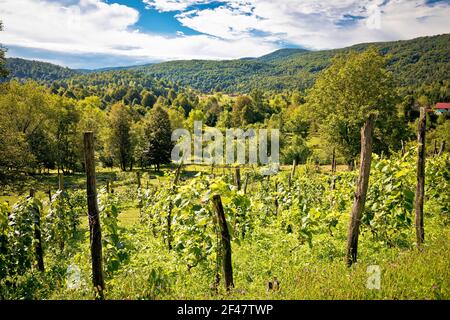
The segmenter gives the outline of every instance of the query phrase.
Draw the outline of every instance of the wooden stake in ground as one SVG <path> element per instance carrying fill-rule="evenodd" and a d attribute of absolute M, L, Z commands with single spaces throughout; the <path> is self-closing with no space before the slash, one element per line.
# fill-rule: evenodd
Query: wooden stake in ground
<path fill-rule="evenodd" d="M 423 106 L 420 109 L 420 116 L 418 126 L 418 150 L 417 173 L 417 185 L 415 197 L 415 215 L 416 237 L 416 243 L 419 247 L 424 241 L 424 232 L 423 213 L 424 199 L 425 177 L 425 164 L 426 150 L 425 143 L 426 121 L 426 110 Z"/>
<path fill-rule="evenodd" d="M 347 265 L 350 266 L 357 261 L 357 250 L 359 234 L 359 229 L 364 208 L 368 186 L 371 162 L 372 144 L 373 143 L 372 136 L 375 119 L 373 115 L 370 115 L 361 130 L 361 144 L 360 167 L 356 191 L 351 214 L 351 221 L 349 226 L 347 244 L 347 253 L 346 257 Z"/>
<path fill-rule="evenodd" d="M 35 253 L 37 261 L 37 266 L 39 271 L 44 272 L 45 270 L 44 265 L 43 252 L 41 236 L 40 214 L 39 208 L 35 206 L 34 211 L 34 218 L 33 216 L 34 224 L 34 245 Z M 35 194 L 35 190 L 31 188 L 30 193 L 30 198 L 34 198 Z"/>
<path fill-rule="evenodd" d="M 334 190 L 335 186 L 335 182 L 336 178 L 335 173 L 336 175 L 336 163 L 335 148 L 333 148 L 332 156 L 331 167 L 332 177 L 331 186 L 331 190 Z"/>
<path fill-rule="evenodd" d="M 137 179 L 138 189 L 142 188 L 141 187 L 141 173 L 139 171 L 135 174 L 137 174 Z"/>
<path fill-rule="evenodd" d="M 241 190 L 241 178 L 240 169 L 241 168 L 237 167 L 235 169 L 235 177 L 234 175 L 235 184 L 238 190 Z"/>
<path fill-rule="evenodd" d="M 244 184 L 244 194 L 247 194 L 247 190 L 249 182 L 249 174 L 247 171 L 246 176 Z"/>
<path fill-rule="evenodd" d="M 94 145 L 94 139 L 93 132 L 84 132 L 84 142 L 85 164 L 87 180 L 87 193 L 88 211 L 90 234 L 90 241 L 92 265 L 93 283 L 96 293 L 96 298 L 103 300 L 104 298 L 104 284 L 102 260 L 101 225 L 100 227 L 99 212 L 97 201 L 96 179 L 95 170 Z"/>
<path fill-rule="evenodd" d="M 181 174 L 181 170 L 183 165 L 183 161 L 181 161 L 178 166 L 175 173 L 175 177 L 173 183 L 174 186 L 177 185 Z"/>
<path fill-rule="evenodd" d="M 289 187 L 291 187 L 292 183 L 293 179 L 294 180 L 296 165 L 296 161 L 294 158 L 291 171 L 289 178 L 289 183 L 288 181 Z"/>
<path fill-rule="evenodd" d="M 233 279 L 232 262 L 231 246 L 230 241 L 230 237 L 226 221 L 221 199 L 220 195 L 213 195 L 213 207 L 217 214 L 217 217 L 221 231 L 222 257 L 223 276 L 225 280 L 225 286 L 227 291 L 234 287 Z"/>
<path fill-rule="evenodd" d="M 64 188 L 64 178 L 63 173 L 59 173 L 58 176 L 58 184 L 59 190 L 63 190 Z"/>
<path fill-rule="evenodd" d="M 438 156 L 440 156 L 444 153 L 446 145 L 446 141 L 444 139 L 441 143 L 441 145 L 439 151 Z"/>

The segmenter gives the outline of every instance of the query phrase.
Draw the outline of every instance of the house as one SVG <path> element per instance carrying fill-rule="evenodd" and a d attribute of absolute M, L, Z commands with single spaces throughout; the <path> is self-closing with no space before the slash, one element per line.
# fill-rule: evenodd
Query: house
<path fill-rule="evenodd" d="M 439 115 L 449 112 L 450 108 L 450 103 L 437 103 L 434 109 L 435 109 L 435 113 Z"/>

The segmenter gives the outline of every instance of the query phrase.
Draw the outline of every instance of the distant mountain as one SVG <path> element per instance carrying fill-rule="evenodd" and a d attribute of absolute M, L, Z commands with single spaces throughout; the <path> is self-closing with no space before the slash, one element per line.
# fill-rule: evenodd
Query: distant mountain
<path fill-rule="evenodd" d="M 389 66 L 400 86 L 414 86 L 437 81 L 450 80 L 450 33 L 438 36 L 417 38 L 412 40 L 366 44 L 360 44 L 346 48 L 333 50 L 311 51 L 300 49 L 282 49 L 261 57 L 218 61 L 198 60 L 173 61 L 130 67 L 108 68 L 97 70 L 73 70 L 46 63 L 19 59 L 7 59 L 7 65 L 11 72 L 11 77 L 26 78 L 48 81 L 73 77 L 82 73 L 87 74 L 101 72 L 118 73 L 122 74 L 128 70 L 132 74 L 161 79 L 196 89 L 203 92 L 222 91 L 230 93 L 244 93 L 256 88 L 277 91 L 308 88 L 312 85 L 318 73 L 330 64 L 334 56 L 346 53 L 351 50 L 362 51 L 372 45 L 377 47 L 383 53 L 390 57 Z"/>
<path fill-rule="evenodd" d="M 14 78 L 21 79 L 32 79 L 40 81 L 51 81 L 63 79 L 72 77 L 80 74 L 79 71 L 49 63 L 38 61 L 32 60 L 28 60 L 17 58 L 6 58 L 6 68 L 10 73 L 7 80 Z"/>
<path fill-rule="evenodd" d="M 295 55 L 303 54 L 311 51 L 304 49 L 288 48 L 284 48 L 286 49 L 281 49 L 271 53 L 255 59 L 259 62 L 275 62 L 278 60 L 287 58 L 291 57 Z"/>
<path fill-rule="evenodd" d="M 450 80 L 450 34 L 426 37 L 403 41 L 366 44 L 360 44 L 347 48 L 333 50 L 311 51 L 300 49 L 282 49 L 260 58 L 240 60 L 216 61 L 199 60 L 166 62 L 138 68 L 150 75 L 168 80 L 206 92 L 217 90 L 228 92 L 248 92 L 255 88 L 277 91 L 308 88 L 312 85 L 318 73 L 329 65 L 334 56 L 346 53 L 351 50 L 362 51 L 372 45 L 378 47 L 382 53 L 390 56 L 389 66 L 400 86 L 415 86 L 436 81 Z"/>

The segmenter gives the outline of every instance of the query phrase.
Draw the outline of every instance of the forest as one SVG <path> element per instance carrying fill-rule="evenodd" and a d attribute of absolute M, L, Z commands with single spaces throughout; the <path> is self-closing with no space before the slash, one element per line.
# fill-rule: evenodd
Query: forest
<path fill-rule="evenodd" d="M 440 113 L 435 104 L 450 102 L 450 34 L 405 41 L 362 45 L 331 51 L 281 50 L 265 57 L 228 61 L 177 61 L 115 70 L 86 72 L 35 61 L 5 58 L 3 46 L 0 52 L 0 217 L 0 300 L 26 299 L 450 299 L 450 152 L 450 124 L 448 110 Z M 277 173 L 265 175 L 263 165 L 185 164 L 171 161 L 173 129 L 193 130 L 195 121 L 202 121 L 204 131 L 214 128 L 223 132 L 231 128 L 280 130 L 280 161 Z M 370 282 L 372 272 L 379 273 L 382 282 Z"/>

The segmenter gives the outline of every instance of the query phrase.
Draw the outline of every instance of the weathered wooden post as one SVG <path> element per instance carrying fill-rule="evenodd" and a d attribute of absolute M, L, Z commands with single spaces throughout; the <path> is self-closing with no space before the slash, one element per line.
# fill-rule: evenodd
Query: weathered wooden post
<path fill-rule="evenodd" d="M 247 190 L 249 182 L 249 174 L 247 171 L 244 185 L 244 194 L 247 194 Z"/>
<path fill-rule="evenodd" d="M 51 203 L 52 199 L 51 189 L 49 188 L 47 192 L 49 199 L 49 203 Z"/>
<path fill-rule="evenodd" d="M 417 172 L 417 185 L 415 197 L 415 215 L 416 237 L 416 243 L 419 248 L 424 241 L 424 232 L 423 211 L 424 201 L 425 179 L 425 166 L 426 148 L 425 143 L 426 121 L 426 108 L 421 106 L 420 110 L 420 114 L 418 126 L 418 149 Z"/>
<path fill-rule="evenodd" d="M 181 170 L 183 165 L 183 161 L 181 161 L 178 166 L 175 173 L 175 177 L 173 183 L 173 185 L 177 185 L 181 174 Z"/>
<path fill-rule="evenodd" d="M 37 267 L 39 271 L 44 272 L 45 270 L 44 265 L 43 252 L 41 234 L 40 216 L 40 212 L 38 207 L 34 207 L 33 209 L 34 217 L 33 215 L 34 229 L 34 245 L 35 253 L 37 261 Z M 30 198 L 34 198 L 35 196 L 35 191 L 34 189 L 30 189 Z"/>
<path fill-rule="evenodd" d="M 292 184 L 293 179 L 294 180 L 296 165 L 296 159 L 294 159 L 293 162 L 291 172 L 289 176 L 289 180 L 288 184 L 290 188 Z"/>
<path fill-rule="evenodd" d="M 401 140 L 401 152 L 402 158 L 405 154 L 405 147 L 404 142 L 405 141 Z"/>
<path fill-rule="evenodd" d="M 137 181 L 138 189 L 142 188 L 141 187 L 141 172 L 139 171 L 137 172 L 136 173 L 137 177 Z"/>
<path fill-rule="evenodd" d="M 438 156 L 440 156 L 444 153 L 446 145 L 446 141 L 444 139 L 441 143 L 441 145 L 439 151 Z"/>
<path fill-rule="evenodd" d="M 63 190 L 64 188 L 64 178 L 63 173 L 59 173 L 58 178 L 58 184 L 59 190 Z"/>
<path fill-rule="evenodd" d="M 171 239 L 172 238 L 171 233 L 172 212 L 173 208 L 173 204 L 171 201 L 169 204 L 167 219 L 167 239 L 168 249 L 169 251 L 172 250 L 172 246 Z"/>
<path fill-rule="evenodd" d="M 93 283 L 96 293 L 96 298 L 102 300 L 104 299 L 104 284 L 102 260 L 102 253 L 101 230 L 97 200 L 96 180 L 95 169 L 94 146 L 94 139 L 93 132 L 84 132 L 84 142 L 85 164 L 87 180 L 87 191 L 88 213 L 90 233 L 90 242 L 92 266 Z"/>
<path fill-rule="evenodd" d="M 332 191 L 335 189 L 335 185 L 336 175 L 335 177 L 336 171 L 336 161 L 335 152 L 335 148 L 333 148 L 332 158 L 331 165 L 331 170 L 332 174 L 331 181 L 331 189 Z"/>
<path fill-rule="evenodd" d="M 220 195 L 213 195 L 213 207 L 217 214 L 217 217 L 221 231 L 222 257 L 223 276 L 225 280 L 225 286 L 227 291 L 234 287 L 233 279 L 232 264 L 232 255 L 231 248 L 230 237 L 226 221 L 221 199 Z"/>
<path fill-rule="evenodd" d="M 236 167 L 235 170 L 235 177 L 234 175 L 235 184 L 238 190 L 241 190 L 241 180 L 240 167 Z"/>
<path fill-rule="evenodd" d="M 371 161 L 372 145 L 373 141 L 372 136 L 375 118 L 373 115 L 370 115 L 361 130 L 361 144 L 360 167 L 356 190 L 351 215 L 351 221 L 349 226 L 347 244 L 347 252 L 346 257 L 347 265 L 350 266 L 357 261 L 357 250 L 359 234 L 359 229 L 364 208 L 369 180 Z"/>
<path fill-rule="evenodd" d="M 434 145 L 433 156 L 437 156 L 438 154 L 437 141 L 435 138 L 434 143 Z"/>

